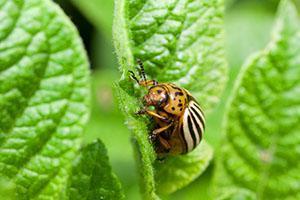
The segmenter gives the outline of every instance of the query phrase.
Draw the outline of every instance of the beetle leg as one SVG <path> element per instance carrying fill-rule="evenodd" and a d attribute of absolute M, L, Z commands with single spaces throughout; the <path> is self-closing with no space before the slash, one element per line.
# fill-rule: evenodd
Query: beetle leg
<path fill-rule="evenodd" d="M 159 134 L 165 131 L 170 128 L 173 124 L 174 123 L 170 123 L 170 124 L 160 128 L 153 130 L 151 136 L 150 134 L 149 139 L 153 142 L 155 141 L 158 136 L 160 140 L 160 138 L 161 138 Z"/>
<path fill-rule="evenodd" d="M 167 140 L 166 140 L 160 136 L 159 137 L 159 141 L 160 143 L 163 147 L 163 149 L 164 147 L 166 151 L 169 151 L 171 149 L 171 145 L 169 144 Z"/>
<path fill-rule="evenodd" d="M 153 111 L 151 111 L 146 109 L 142 109 L 140 110 L 135 114 L 147 114 L 151 116 L 159 119 L 165 122 L 170 123 L 170 120 L 165 117 L 162 116 Z"/>
<path fill-rule="evenodd" d="M 157 134 L 154 134 L 150 135 L 149 139 L 152 140 L 150 141 L 155 143 L 157 140 L 158 138 L 159 146 L 155 147 L 158 148 L 157 150 L 161 148 L 161 147 L 163 148 L 163 152 L 167 151 L 168 152 L 171 148 L 171 146 L 168 141 L 161 136 Z M 160 149 L 159 151 L 161 151 Z"/>
<path fill-rule="evenodd" d="M 169 125 L 163 127 L 153 130 L 152 134 L 155 135 L 157 135 L 161 133 L 170 128 L 173 124 L 174 123 L 170 123 Z"/>
<path fill-rule="evenodd" d="M 173 123 L 174 127 L 172 132 L 171 135 L 172 137 L 174 135 L 177 130 L 177 129 L 179 125 L 178 121 L 175 120 Z"/>

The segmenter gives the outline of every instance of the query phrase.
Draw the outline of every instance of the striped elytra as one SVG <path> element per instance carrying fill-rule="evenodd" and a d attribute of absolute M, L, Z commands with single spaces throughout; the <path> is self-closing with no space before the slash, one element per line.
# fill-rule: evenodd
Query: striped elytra
<path fill-rule="evenodd" d="M 200 142 L 202 138 L 202 135 L 204 131 L 205 127 L 205 119 L 203 113 L 200 108 L 196 102 L 192 100 L 193 101 L 190 101 L 185 111 L 183 118 L 182 128 L 183 132 L 180 134 L 183 134 L 186 145 L 187 143 L 186 152 L 188 152 L 194 149 Z"/>
<path fill-rule="evenodd" d="M 189 152 L 196 148 L 201 141 L 205 128 L 205 118 L 202 109 L 190 93 L 185 89 L 177 86 L 171 83 L 159 83 L 154 80 L 147 80 L 144 71 L 141 61 L 139 60 L 141 80 L 137 79 L 134 73 L 130 71 L 132 80 L 133 78 L 139 85 L 148 88 L 148 93 L 143 98 L 144 107 L 139 110 L 136 114 L 145 114 L 153 118 L 155 125 L 155 129 L 150 134 L 150 138 L 155 146 L 156 153 L 158 154 L 158 158 L 162 158 L 168 155 L 175 155 L 184 154 Z M 154 107 L 154 109 L 150 109 L 149 107 Z"/>

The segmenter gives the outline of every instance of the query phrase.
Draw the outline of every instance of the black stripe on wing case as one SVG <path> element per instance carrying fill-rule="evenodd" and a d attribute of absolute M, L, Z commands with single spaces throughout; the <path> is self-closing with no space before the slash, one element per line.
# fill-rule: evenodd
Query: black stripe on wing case
<path fill-rule="evenodd" d="M 205 117 L 204 113 L 200 107 L 195 101 L 194 104 L 199 110 L 203 116 L 204 117 Z"/>
<path fill-rule="evenodd" d="M 196 136 L 194 132 L 193 125 L 191 119 L 191 118 L 188 114 L 188 124 L 189 132 L 192 137 L 193 141 L 193 148 L 195 148 L 196 144 Z"/>
<path fill-rule="evenodd" d="M 185 152 L 184 153 L 188 152 L 188 145 L 186 140 L 184 136 L 183 124 L 181 124 L 180 131 L 181 136 L 184 143 L 185 148 Z"/>
<path fill-rule="evenodd" d="M 192 118 L 192 120 L 197 129 L 197 130 L 199 137 L 199 141 L 196 142 L 199 143 L 202 139 L 202 131 L 199 125 L 200 119 L 199 122 L 197 121 L 193 113 L 193 112 L 190 111 L 190 115 Z"/>
<path fill-rule="evenodd" d="M 189 107 L 193 110 L 191 111 L 195 111 L 194 112 L 199 120 L 200 120 L 203 126 L 204 131 L 205 129 L 205 124 L 204 120 L 199 114 L 196 110 L 195 108 L 191 107 Z"/>

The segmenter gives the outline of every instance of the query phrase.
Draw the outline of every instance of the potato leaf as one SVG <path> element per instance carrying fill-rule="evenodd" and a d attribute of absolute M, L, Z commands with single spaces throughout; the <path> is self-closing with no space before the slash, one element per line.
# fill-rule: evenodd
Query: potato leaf
<path fill-rule="evenodd" d="M 271 41 L 267 47 L 247 61 L 237 82 L 226 117 L 227 119 L 225 124 L 226 138 L 222 146 L 222 155 L 220 161 L 220 169 L 217 178 L 220 193 L 237 190 L 246 192 L 240 192 L 240 196 L 246 196 L 250 199 L 300 199 L 300 166 L 298 161 L 300 154 L 299 148 L 300 142 L 300 125 L 299 121 L 300 115 L 300 81 L 299 77 L 300 71 L 300 25 L 296 10 L 293 4 L 288 0 L 282 0 L 278 10 L 278 15 Z"/>
<path fill-rule="evenodd" d="M 88 19 L 98 30 L 105 34 L 105 36 L 111 36 L 112 29 L 113 9 L 113 0 L 71 0 Z"/>
<path fill-rule="evenodd" d="M 169 177 L 159 176 L 154 180 L 155 171 L 158 175 L 163 167 L 153 168 L 155 157 L 152 146 L 148 140 L 149 130 L 147 126 L 149 122 L 146 118 L 137 117 L 134 113 L 141 107 L 140 91 L 134 88 L 133 81 L 128 78 L 128 70 L 135 70 L 136 59 L 141 59 L 144 63 L 146 72 L 150 78 L 154 78 L 160 82 L 173 82 L 191 91 L 200 102 L 207 113 L 218 101 L 226 81 L 226 63 L 224 58 L 223 39 L 223 0 L 206 1 L 198 0 L 193 1 L 181 0 L 158 1 L 152 0 L 139 1 L 123 0 L 116 0 L 113 33 L 116 52 L 119 60 L 122 77 L 116 89 L 121 107 L 127 119 L 127 123 L 133 134 L 141 177 L 142 192 L 146 199 L 157 199 L 156 182 L 162 185 L 168 185 L 168 191 L 172 192 L 187 184 L 201 173 L 199 165 L 195 165 L 193 155 L 182 157 L 172 158 L 173 161 L 166 161 L 165 165 L 169 167 L 168 163 L 176 163 L 176 166 L 185 165 L 185 168 L 178 169 L 170 167 L 174 170 L 169 176 L 176 176 L 179 169 L 178 177 L 173 178 L 182 180 L 179 186 L 170 186 Z M 206 167 L 210 159 L 211 151 L 204 151 L 206 162 L 202 161 L 204 155 L 198 154 L 200 162 Z M 185 170 L 191 172 L 187 177 L 181 176 Z M 194 170 L 190 170 L 194 166 Z"/>
<path fill-rule="evenodd" d="M 154 166 L 156 171 L 155 175 L 157 191 L 160 194 L 170 194 L 192 182 L 195 178 L 205 170 L 210 162 L 213 156 L 213 152 L 212 148 L 204 140 L 195 150 L 188 154 L 178 157 L 171 157 L 167 159 L 163 162 L 157 161 Z"/>
<path fill-rule="evenodd" d="M 1 19 L 0 24 L 0 173 L 15 181 L 18 199 L 58 199 L 63 196 L 62 191 L 66 188 L 68 170 L 81 142 L 80 137 L 88 117 L 89 87 L 89 74 L 87 58 L 82 43 L 74 26 L 57 5 L 49 0 L 32 0 L 28 1 L 22 0 L 0 0 Z"/>
<path fill-rule="evenodd" d="M 90 144 L 85 147 L 81 150 L 81 153 L 74 163 L 68 189 L 69 199 L 76 200 L 90 199 L 88 200 L 114 199 L 118 200 L 125 198 L 122 192 L 120 183 L 116 176 L 112 172 L 111 168 L 105 147 L 103 143 L 99 140 Z"/>
<path fill-rule="evenodd" d="M 0 175 L 0 192 L 1 196 L 0 199 L 7 200 L 14 200 L 15 198 L 15 186 L 13 182 L 9 179 L 6 177 L 1 177 Z"/>

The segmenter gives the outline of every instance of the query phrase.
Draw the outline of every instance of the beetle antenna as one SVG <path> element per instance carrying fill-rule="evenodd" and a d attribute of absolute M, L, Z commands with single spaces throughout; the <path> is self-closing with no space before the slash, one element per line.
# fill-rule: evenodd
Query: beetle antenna
<path fill-rule="evenodd" d="M 139 81 L 135 75 L 133 71 L 129 70 L 130 76 L 130 77 L 138 83 L 139 83 Z"/>
<path fill-rule="evenodd" d="M 137 59 L 137 62 L 139 66 L 139 70 L 141 78 L 144 80 L 142 81 L 146 81 L 147 80 L 146 77 L 144 68 L 143 63 L 140 59 Z"/>

